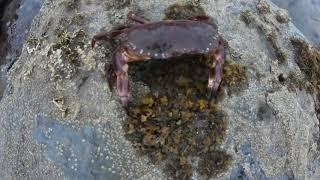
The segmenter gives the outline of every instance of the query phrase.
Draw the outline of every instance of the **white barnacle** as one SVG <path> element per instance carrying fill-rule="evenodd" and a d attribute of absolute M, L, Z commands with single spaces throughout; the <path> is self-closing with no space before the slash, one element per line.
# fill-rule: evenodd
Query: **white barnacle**
<path fill-rule="evenodd" d="M 183 48 L 183 51 L 186 51 L 186 48 Z"/>
<path fill-rule="evenodd" d="M 143 49 L 140 49 L 140 54 L 144 53 L 143 52 Z"/>
<path fill-rule="evenodd" d="M 148 52 L 147 55 L 150 56 L 151 54 L 152 53 Z"/>
<path fill-rule="evenodd" d="M 161 55 L 162 58 L 165 58 L 165 54 L 163 52 Z"/>
<path fill-rule="evenodd" d="M 209 46 L 212 46 L 212 43 L 209 43 Z"/>
<path fill-rule="evenodd" d="M 209 50 L 209 48 L 206 48 L 207 53 Z"/>
<path fill-rule="evenodd" d="M 158 55 L 159 54 L 155 53 L 154 56 L 157 57 Z"/>

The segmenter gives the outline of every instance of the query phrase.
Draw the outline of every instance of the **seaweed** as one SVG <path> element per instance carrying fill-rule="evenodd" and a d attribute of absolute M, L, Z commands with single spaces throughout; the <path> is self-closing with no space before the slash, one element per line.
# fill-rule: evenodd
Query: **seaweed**
<path fill-rule="evenodd" d="M 211 165 L 217 164 L 211 168 L 217 170 L 206 174 L 205 166 L 199 166 L 198 171 L 210 177 L 217 175 L 221 170 L 226 168 L 232 158 L 225 153 L 220 154 L 219 146 L 223 140 L 226 128 L 226 113 L 212 101 L 208 101 L 206 98 L 208 68 L 204 59 L 196 57 L 185 57 L 180 59 L 131 63 L 129 74 L 135 81 L 141 80 L 150 87 L 151 92 L 135 100 L 130 106 L 128 113 L 128 118 L 124 125 L 126 137 L 133 145 L 141 155 L 147 155 L 154 164 L 165 163 L 164 171 L 170 176 L 175 179 L 191 179 L 193 164 L 189 161 L 191 157 L 206 158 L 205 154 L 217 154 L 225 163 L 216 163 L 217 159 L 213 158 Z"/>
<path fill-rule="evenodd" d="M 240 91 L 247 87 L 247 68 L 244 66 L 226 61 L 225 65 L 223 69 L 223 79 L 222 84 L 223 86 L 227 86 L 229 90 L 229 94 L 241 92 Z"/>

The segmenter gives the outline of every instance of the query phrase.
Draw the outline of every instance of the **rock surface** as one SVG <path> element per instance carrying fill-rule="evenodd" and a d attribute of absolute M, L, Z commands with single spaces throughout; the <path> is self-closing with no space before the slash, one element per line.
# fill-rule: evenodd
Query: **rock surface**
<path fill-rule="evenodd" d="M 131 10 L 143 9 L 146 17 L 154 21 L 163 19 L 163 12 L 172 3 L 168 1 L 152 0 L 146 1 L 138 0 L 106 1 L 97 1 L 47 0 L 33 23 L 28 40 L 19 59 L 13 66 L 8 75 L 9 83 L 0 105 L 0 176 L 5 179 L 61 179 L 65 178 L 90 179 L 167 179 L 160 166 L 152 165 L 146 157 L 138 156 L 130 143 L 124 137 L 122 125 L 127 116 L 119 103 L 117 96 L 108 89 L 104 75 L 104 65 L 110 61 L 110 47 L 106 45 L 90 49 L 90 38 L 102 29 L 110 29 L 113 24 L 124 22 L 126 14 Z M 235 63 L 245 65 L 248 69 L 248 88 L 238 93 L 224 98 L 219 104 L 228 115 L 228 125 L 225 139 L 221 147 L 231 155 L 233 160 L 228 170 L 220 174 L 216 179 L 320 179 L 318 146 L 319 132 L 319 123 L 316 116 L 313 97 L 304 90 L 290 91 L 278 82 L 278 76 L 293 71 L 300 72 L 293 55 L 293 50 L 288 39 L 292 36 L 302 36 L 292 23 L 282 24 L 276 21 L 277 7 L 271 5 L 271 12 L 263 14 L 257 12 L 256 2 L 252 0 L 230 1 L 218 1 L 204 0 L 199 2 L 208 14 L 216 19 L 220 33 L 228 43 Z M 149 90 L 142 82 L 131 82 L 132 96 Z M 66 61 L 67 55 L 61 45 L 67 44 L 70 48 L 70 52 L 78 55 L 77 63 Z M 247 25 L 241 20 L 240 15 L 245 10 L 250 10 L 255 23 Z M 274 52 L 275 48 L 280 48 L 287 57 L 287 62 L 280 64 Z M 270 45 L 268 37 L 269 30 L 276 30 L 276 46 Z M 71 40 L 72 44 L 60 40 L 61 36 Z M 82 37 L 81 42 L 76 39 Z"/>
<path fill-rule="evenodd" d="M 307 0 L 303 1 L 295 0 L 289 0 L 285 1 L 281 0 L 271 0 L 275 3 L 280 7 L 288 10 L 288 11 L 293 22 L 306 36 L 309 40 L 314 42 L 315 44 L 320 45 L 320 35 L 319 31 L 320 27 L 320 1 L 314 0 Z"/>

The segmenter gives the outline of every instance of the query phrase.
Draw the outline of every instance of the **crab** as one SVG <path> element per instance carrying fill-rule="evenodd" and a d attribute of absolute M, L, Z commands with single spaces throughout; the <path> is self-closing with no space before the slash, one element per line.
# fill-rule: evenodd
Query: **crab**
<path fill-rule="evenodd" d="M 109 41 L 115 39 L 120 39 L 120 44 L 113 53 L 111 62 L 106 69 L 107 73 L 107 80 L 111 91 L 116 83 L 117 94 L 120 98 L 121 102 L 124 107 L 128 106 L 129 89 L 128 74 L 129 63 L 134 61 L 155 60 L 172 59 L 178 57 L 191 55 L 204 57 L 209 60 L 208 71 L 208 99 L 210 100 L 216 95 L 222 79 L 222 69 L 225 59 L 224 43 L 222 38 L 218 33 L 218 28 L 211 17 L 207 16 L 194 16 L 184 20 L 164 20 L 156 22 L 151 22 L 140 15 L 131 12 L 127 14 L 127 18 L 136 23 L 119 25 L 108 32 L 100 32 L 92 38 L 91 44 L 93 48 L 98 40 Z"/>

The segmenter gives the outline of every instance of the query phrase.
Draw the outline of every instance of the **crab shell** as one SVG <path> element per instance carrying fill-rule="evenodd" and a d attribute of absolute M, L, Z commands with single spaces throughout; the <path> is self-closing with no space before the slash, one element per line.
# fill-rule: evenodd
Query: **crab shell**
<path fill-rule="evenodd" d="M 169 59 L 176 57 L 190 55 L 200 55 L 204 56 L 210 60 L 208 80 L 208 98 L 211 99 L 216 94 L 220 84 L 222 76 L 222 67 L 225 57 L 223 39 L 219 36 L 217 27 L 209 17 L 205 16 L 201 16 L 193 17 L 187 20 L 168 20 L 156 22 L 148 22 L 140 17 L 130 16 L 129 18 L 139 23 L 138 25 L 123 25 L 109 32 L 100 33 L 93 37 L 92 44 L 94 47 L 95 42 L 101 40 L 109 40 L 117 37 L 121 37 L 121 45 L 114 51 L 112 62 L 108 67 L 107 77 L 110 89 L 112 88 L 116 82 L 117 91 L 123 105 L 123 106 L 127 106 L 128 102 L 129 86 L 128 88 L 128 63 L 133 61 Z"/>

